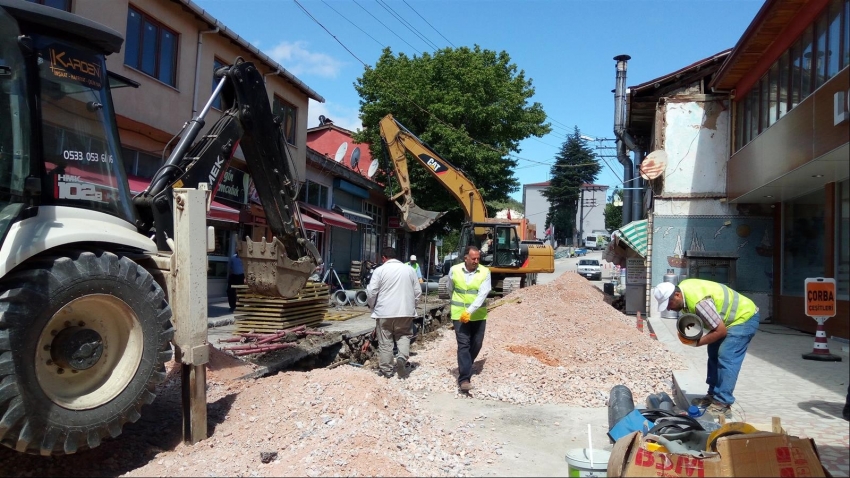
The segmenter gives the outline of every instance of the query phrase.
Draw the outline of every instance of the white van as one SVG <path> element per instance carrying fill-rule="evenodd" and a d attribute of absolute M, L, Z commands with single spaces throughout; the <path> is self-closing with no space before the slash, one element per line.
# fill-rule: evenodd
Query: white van
<path fill-rule="evenodd" d="M 597 250 L 599 247 L 598 236 L 586 236 L 584 242 L 584 247 L 590 250 Z"/>

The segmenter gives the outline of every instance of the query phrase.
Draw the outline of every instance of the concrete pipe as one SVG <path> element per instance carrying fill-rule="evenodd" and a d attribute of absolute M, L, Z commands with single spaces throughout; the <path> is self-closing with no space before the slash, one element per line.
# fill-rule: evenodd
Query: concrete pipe
<path fill-rule="evenodd" d="M 357 290 L 354 296 L 354 303 L 358 306 L 366 306 L 367 304 L 367 298 L 368 298 L 367 294 L 365 290 Z"/>
<path fill-rule="evenodd" d="M 677 321 L 677 330 L 680 341 L 684 344 L 694 346 L 698 343 L 704 332 L 702 322 L 700 318 L 694 314 L 682 314 Z"/>
<path fill-rule="evenodd" d="M 347 304 L 352 306 L 355 302 L 355 291 L 351 290 L 337 290 L 333 295 L 334 302 L 338 305 L 342 306 Z"/>

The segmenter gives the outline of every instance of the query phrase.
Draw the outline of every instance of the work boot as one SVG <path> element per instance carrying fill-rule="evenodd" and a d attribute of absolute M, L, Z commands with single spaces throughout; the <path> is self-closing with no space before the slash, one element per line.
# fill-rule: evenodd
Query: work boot
<path fill-rule="evenodd" d="M 407 361 L 401 357 L 396 357 L 396 372 L 399 378 L 404 379 L 409 375 L 409 369 L 407 366 Z"/>
<path fill-rule="evenodd" d="M 732 420 L 731 405 L 724 404 L 716 401 L 714 401 L 706 408 L 706 413 L 715 418 L 719 418 L 722 414 L 727 420 Z"/>
<path fill-rule="evenodd" d="M 464 381 L 460 383 L 459 387 L 462 392 L 469 392 L 472 388 L 471 383 L 468 381 Z"/>
<path fill-rule="evenodd" d="M 690 404 L 701 408 L 705 408 L 711 405 L 713 401 L 713 397 L 707 394 L 703 397 L 695 398 L 691 400 Z"/>

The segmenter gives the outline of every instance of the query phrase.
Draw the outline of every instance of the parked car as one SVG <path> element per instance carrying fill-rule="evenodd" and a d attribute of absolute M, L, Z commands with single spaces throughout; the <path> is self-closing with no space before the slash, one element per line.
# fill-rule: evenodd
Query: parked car
<path fill-rule="evenodd" d="M 577 271 L 578 274 L 592 280 L 601 280 L 602 276 L 601 266 L 599 260 L 593 259 L 581 259 L 578 264 Z"/>
<path fill-rule="evenodd" d="M 577 257 L 584 256 L 586 255 L 588 251 L 587 248 L 583 247 L 578 247 L 573 250 L 573 257 Z"/>

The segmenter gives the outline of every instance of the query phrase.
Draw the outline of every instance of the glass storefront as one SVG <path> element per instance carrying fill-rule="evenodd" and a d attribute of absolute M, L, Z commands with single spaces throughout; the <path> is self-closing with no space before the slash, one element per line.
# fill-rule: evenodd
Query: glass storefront
<path fill-rule="evenodd" d="M 850 184 L 850 179 L 837 184 L 837 205 L 838 217 L 836 223 L 837 235 L 836 239 L 837 251 L 836 278 L 837 300 L 850 300 Z"/>
<path fill-rule="evenodd" d="M 783 234 L 782 269 L 782 294 L 789 296 L 804 296 L 804 279 L 812 277 L 823 277 L 825 273 L 824 267 L 825 259 L 824 249 L 825 213 L 824 201 L 825 193 L 823 189 L 784 203 L 782 223 Z"/>

